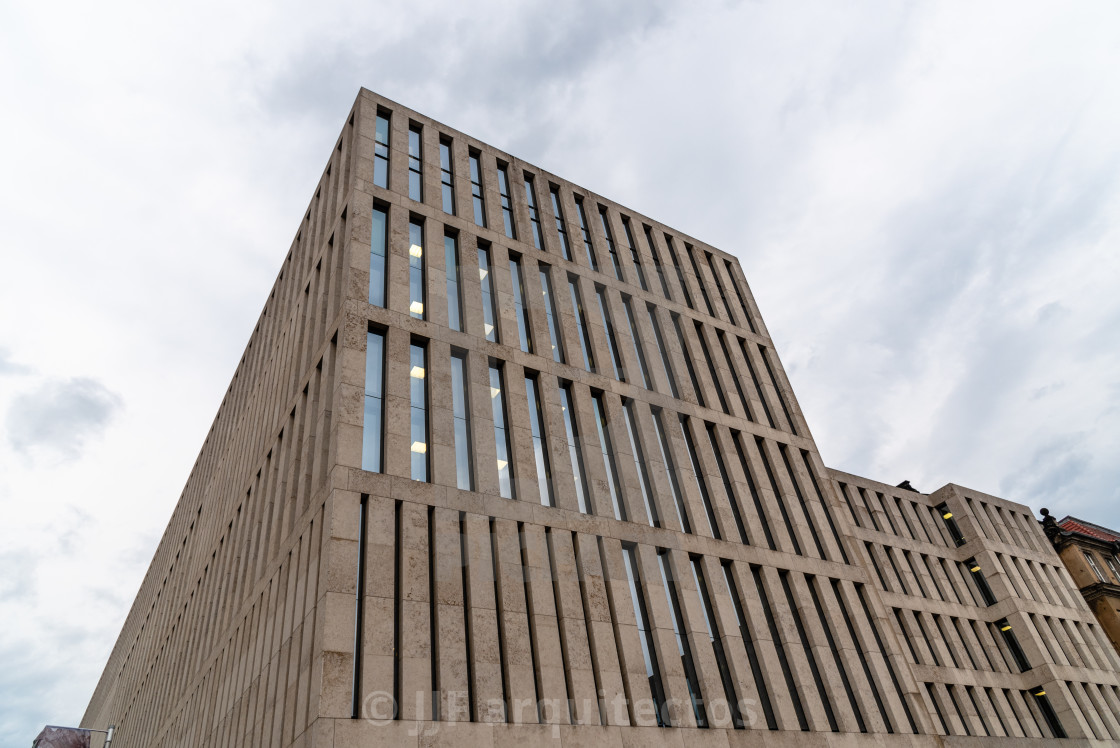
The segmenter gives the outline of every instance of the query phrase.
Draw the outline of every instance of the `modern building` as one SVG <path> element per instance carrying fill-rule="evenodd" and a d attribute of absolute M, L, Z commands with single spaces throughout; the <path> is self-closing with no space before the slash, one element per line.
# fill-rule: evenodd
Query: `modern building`
<path fill-rule="evenodd" d="M 1042 509 L 1044 530 L 1079 590 L 1115 648 L 1120 652 L 1120 532 L 1070 516 L 1055 521 L 1046 509 Z"/>
<path fill-rule="evenodd" d="M 1009 746 L 1036 737 L 1101 746 L 1120 739 L 1120 661 L 1027 507 L 953 485 L 925 494 L 826 469 L 736 257 L 363 89 L 344 126 L 83 720 L 85 726 L 117 725 L 113 746 L 722 746 L 971 745 L 980 735 Z"/>

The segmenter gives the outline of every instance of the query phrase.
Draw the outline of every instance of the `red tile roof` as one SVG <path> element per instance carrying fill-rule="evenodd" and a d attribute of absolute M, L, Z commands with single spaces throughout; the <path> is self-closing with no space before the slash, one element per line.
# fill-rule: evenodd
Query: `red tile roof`
<path fill-rule="evenodd" d="M 1067 516 L 1056 523 L 1063 531 L 1079 533 L 1086 536 L 1109 542 L 1120 540 L 1120 533 L 1108 529 L 1079 519 Z"/>

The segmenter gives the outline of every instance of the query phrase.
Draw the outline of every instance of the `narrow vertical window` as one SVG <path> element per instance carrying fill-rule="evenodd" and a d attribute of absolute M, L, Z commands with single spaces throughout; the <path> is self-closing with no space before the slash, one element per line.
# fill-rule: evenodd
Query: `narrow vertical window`
<path fill-rule="evenodd" d="M 706 423 L 706 429 L 710 444 L 731 510 L 733 514 L 741 541 L 745 545 L 750 545 L 738 501 L 733 489 L 729 475 L 726 468 L 718 442 L 714 424 Z"/>
<path fill-rule="evenodd" d="M 725 267 L 731 284 L 734 289 L 747 324 L 751 332 L 757 332 L 750 314 L 744 297 L 735 278 L 731 262 L 725 259 Z"/>
<path fill-rule="evenodd" d="M 751 569 L 759 599 L 762 607 L 769 632 L 779 660 L 789 694 L 792 700 L 801 731 L 809 731 L 809 726 L 799 692 L 794 681 L 785 649 L 785 645 L 779 631 L 771 604 L 762 575 L 761 567 L 752 564 Z"/>
<path fill-rule="evenodd" d="M 838 732 L 839 730 L 832 704 L 825 688 L 813 650 L 809 643 L 802 618 L 791 589 L 788 571 L 780 571 L 779 577 L 782 584 L 790 614 L 793 620 L 814 680 L 817 688 L 818 694 L 823 705 L 830 728 L 834 732 Z"/>
<path fill-rule="evenodd" d="M 663 371 L 670 388 L 670 392 L 675 399 L 679 399 L 679 392 L 677 387 L 669 354 L 657 319 L 656 308 L 651 304 L 646 304 L 647 312 L 654 335 L 654 339 L 658 349 L 663 367 Z"/>
<path fill-rule="evenodd" d="M 666 243 L 681 289 L 684 295 L 687 306 L 691 309 L 695 309 L 683 272 L 680 266 L 679 261 L 672 238 L 667 232 L 664 236 Z"/>
<path fill-rule="evenodd" d="M 1036 688 L 1030 692 L 1039 710 L 1042 714 L 1054 738 L 1064 739 L 1068 737 L 1058 718 L 1056 713 L 1048 699 L 1045 692 L 1042 688 Z"/>
<path fill-rule="evenodd" d="M 1032 668 L 1010 624 L 1006 619 L 1002 619 L 995 624 L 999 630 L 1020 672 L 1026 672 Z"/>
<path fill-rule="evenodd" d="M 599 211 L 602 226 L 613 268 L 614 274 L 617 280 L 623 281 L 620 263 L 618 257 L 612 232 L 610 228 L 608 215 L 605 207 L 600 206 Z"/>
<path fill-rule="evenodd" d="M 744 339 L 738 338 L 741 353 L 751 376 L 758 398 L 761 403 L 767 420 L 767 424 L 772 428 L 777 428 L 763 392 L 761 384 L 747 351 L 746 343 Z"/>
<path fill-rule="evenodd" d="M 472 151 L 469 155 L 469 163 L 473 208 L 474 220 L 477 226 L 486 228 L 485 203 L 481 180 L 480 154 Z"/>
<path fill-rule="evenodd" d="M 388 218 L 386 210 L 374 206 L 372 210 L 371 221 L 371 244 L 369 286 L 369 303 L 375 306 L 384 307 L 386 292 L 386 277 Z"/>
<path fill-rule="evenodd" d="M 647 516 L 647 521 L 651 526 L 660 527 L 661 525 L 650 491 L 650 484 L 646 466 L 646 462 L 638 435 L 637 424 L 633 401 L 629 400 L 624 403 L 625 418 L 631 453 L 634 459 L 641 492 Z"/>
<path fill-rule="evenodd" d="M 543 427 L 544 417 L 538 389 L 538 376 L 525 376 L 525 382 L 530 420 L 530 428 L 535 457 L 541 504 L 547 506 L 555 506 L 553 491 L 550 460 L 546 445 Z"/>
<path fill-rule="evenodd" d="M 517 322 L 521 350 L 528 353 L 533 353 L 532 339 L 525 306 L 525 297 L 520 258 L 512 255 L 509 259 L 509 263 L 514 300 L 515 315 Z"/>
<path fill-rule="evenodd" d="M 644 658 L 651 695 L 656 707 L 657 726 L 669 726 L 665 697 L 652 629 L 648 616 L 644 597 L 641 591 L 641 579 L 639 575 L 635 546 L 623 546 L 623 558 L 632 600 L 633 608 Z"/>
<path fill-rule="evenodd" d="M 577 197 L 576 202 L 577 211 L 582 237 L 586 252 L 589 265 L 593 271 L 598 271 L 599 269 L 589 231 L 583 200 Z"/>
<path fill-rule="evenodd" d="M 708 315 L 714 317 L 714 311 L 699 267 L 695 258 L 695 254 L 691 245 L 685 242 L 685 250 L 701 293 L 704 300 Z"/>
<path fill-rule="evenodd" d="M 746 617 L 737 588 L 732 575 L 731 562 L 726 560 L 721 562 L 722 571 L 727 591 L 732 603 L 736 619 L 747 654 L 753 678 L 759 697 L 768 729 L 777 731 L 778 727 L 772 704 L 751 634 L 748 628 Z"/>
<path fill-rule="evenodd" d="M 462 490 L 474 490 L 473 479 L 470 416 L 468 394 L 466 352 L 453 351 L 451 357 L 452 391 L 454 426 L 454 438 L 456 469 L 456 486 Z"/>
<path fill-rule="evenodd" d="M 455 205 L 452 158 L 451 153 L 451 143 L 449 139 L 441 138 L 439 146 L 440 156 L 442 208 L 445 213 L 455 215 Z"/>
<path fill-rule="evenodd" d="M 577 284 L 577 277 L 569 275 L 568 282 L 573 310 L 577 327 L 577 331 L 586 370 L 590 372 L 596 371 L 596 369 L 581 298 Z"/>
<path fill-rule="evenodd" d="M 604 287 L 596 286 L 596 295 L 606 336 L 616 380 L 623 382 L 627 381 L 622 363 L 612 322 L 606 304 Z"/>
<path fill-rule="evenodd" d="M 409 280 L 410 298 L 409 313 L 413 318 L 426 319 L 425 291 L 424 232 L 423 224 L 414 219 L 410 223 L 409 234 L 410 238 L 409 261 Z"/>
<path fill-rule="evenodd" d="M 738 704 L 733 681 L 727 661 L 714 610 L 705 580 L 701 558 L 693 556 L 689 561 L 695 585 L 701 599 L 705 627 L 716 661 L 733 724 L 736 729 L 742 729 L 744 725 Z"/>
<path fill-rule="evenodd" d="M 684 439 L 698 489 L 701 495 L 711 533 L 714 538 L 718 540 L 722 539 L 716 519 L 707 486 L 703 476 L 702 470 L 688 426 L 688 417 L 683 415 L 678 418 L 683 439 Z"/>
<path fill-rule="evenodd" d="M 760 357 L 761 357 L 776 394 L 792 433 L 797 435 L 798 433 L 796 424 L 787 405 L 785 396 L 772 368 L 767 354 L 767 350 L 764 345 L 759 344 L 758 348 Z"/>
<path fill-rule="evenodd" d="M 571 250 L 565 222 L 560 202 L 559 189 L 557 186 L 552 186 L 550 190 L 550 197 L 557 229 L 561 242 L 562 257 L 568 261 L 572 260 Z"/>
<path fill-rule="evenodd" d="M 516 230 L 512 210 L 512 206 L 507 171 L 507 167 L 503 164 L 498 164 L 497 169 L 498 184 L 505 234 L 508 238 L 516 239 Z"/>
<path fill-rule="evenodd" d="M 868 730 L 857 700 L 838 646 L 823 608 L 815 584 L 815 579 L 811 576 L 806 576 L 806 586 L 812 598 L 820 626 L 825 635 L 827 643 L 832 655 L 833 661 L 838 672 L 851 708 L 857 721 L 857 725 L 861 733 L 866 733 Z"/>
<path fill-rule="evenodd" d="M 413 342 L 410 346 L 410 375 L 411 479 L 425 482 L 429 480 L 428 437 L 428 399 L 426 373 L 427 365 L 427 351 L 425 345 Z"/>
<path fill-rule="evenodd" d="M 652 229 L 647 225 L 643 225 L 644 231 L 647 241 L 664 297 L 668 300 L 672 300 L 668 283 L 665 276 L 665 272 L 653 236 Z"/>
<path fill-rule="evenodd" d="M 362 469 L 371 472 L 381 472 L 382 456 L 382 443 L 384 364 L 384 337 L 381 333 L 367 332 L 367 344 L 363 428 L 363 446 Z"/>
<path fill-rule="evenodd" d="M 541 225 L 532 176 L 526 173 L 524 176 L 524 183 L 529 214 L 532 229 L 533 241 L 535 248 L 539 249 L 543 249 L 543 239 Z"/>
<path fill-rule="evenodd" d="M 459 279 L 459 257 L 457 239 L 454 235 L 444 235 L 448 315 L 449 327 L 453 330 L 462 331 L 462 303 Z"/>
<path fill-rule="evenodd" d="M 746 458 L 742 445 L 742 432 L 732 431 L 731 435 L 734 446 L 756 510 L 757 515 L 762 526 L 769 550 L 776 550 L 776 546 L 768 517 L 765 511 L 754 479 Z"/>
<path fill-rule="evenodd" d="M 631 298 L 623 296 L 622 300 L 632 343 L 642 377 L 643 384 L 646 389 L 652 389 L 652 383 L 649 374 L 643 346 L 641 342 L 632 309 Z"/>
<path fill-rule="evenodd" d="M 731 358 L 729 350 L 726 343 L 726 337 L 723 331 L 717 329 L 716 333 L 718 341 L 732 379 L 745 416 L 749 420 L 754 421 L 748 404 L 748 400 L 741 383 L 738 373 L 735 368 Z"/>
<path fill-rule="evenodd" d="M 639 280 L 639 284 L 643 291 L 648 291 L 648 285 L 632 231 L 630 219 L 623 215 L 622 220 L 626 241 L 631 254 L 631 258 Z"/>
<path fill-rule="evenodd" d="M 706 342 L 703 327 L 699 322 L 695 322 L 695 329 L 697 338 L 707 366 L 713 387 L 715 389 L 721 408 L 725 414 L 730 414 L 729 408 L 725 397 L 723 393 L 723 388 L 717 374 L 715 366 Z"/>
<path fill-rule="evenodd" d="M 944 502 L 936 507 L 936 510 L 941 517 L 952 539 L 957 546 L 963 545 L 966 541 L 952 512 Z"/>
<path fill-rule="evenodd" d="M 719 276 L 711 253 L 705 252 L 707 262 L 721 299 L 724 308 L 728 318 L 733 324 L 737 324 L 736 318 L 733 314 L 721 281 Z"/>
<path fill-rule="evenodd" d="M 489 368 L 490 391 L 492 407 L 492 415 L 495 433 L 496 461 L 498 474 L 500 495 L 504 498 L 514 499 L 514 488 L 511 461 L 511 447 L 504 403 L 503 373 L 500 367 L 492 363 Z"/>
<path fill-rule="evenodd" d="M 496 315 L 492 285 L 489 249 L 480 244 L 477 249 L 483 312 L 484 330 L 486 340 L 493 342 L 498 342 L 498 329 L 496 325 Z"/>
<path fill-rule="evenodd" d="M 708 724 L 703 695 L 698 680 L 690 644 L 687 638 L 685 626 L 668 556 L 668 550 L 659 550 L 658 557 L 663 585 L 670 609 L 673 629 L 697 725 L 701 728 L 707 728 Z"/>
<path fill-rule="evenodd" d="M 390 116 L 387 112 L 379 111 L 376 117 L 375 129 L 374 168 L 374 183 L 376 187 L 388 188 L 389 156 Z"/>
<path fill-rule="evenodd" d="M 562 339 L 559 333 L 557 322 L 558 317 L 555 306 L 548 266 L 541 263 L 539 267 L 539 275 L 546 318 L 550 339 L 552 357 L 556 362 L 565 363 L 565 358 Z"/>
<path fill-rule="evenodd" d="M 618 474 L 615 462 L 613 446 L 610 437 L 609 425 L 606 418 L 602 392 L 593 395 L 593 408 L 605 470 L 615 518 L 624 521 L 628 520 L 621 498 L 622 492 L 618 480 Z"/>
<path fill-rule="evenodd" d="M 683 532 L 690 534 L 692 532 L 685 507 L 682 492 L 678 481 L 676 468 L 661 420 L 661 411 L 655 410 L 652 415 L 662 462 L 667 472 L 673 497 L 679 525 Z"/>
<path fill-rule="evenodd" d="M 422 202 L 423 197 L 422 186 L 422 159 L 421 128 L 416 125 L 411 125 L 409 130 L 408 143 L 409 189 L 409 198 L 415 201 Z"/>
<path fill-rule="evenodd" d="M 578 508 L 581 513 L 587 514 L 589 510 L 587 500 L 589 494 L 584 467 L 582 452 L 575 420 L 573 401 L 570 384 L 560 384 L 560 396 L 565 428 L 565 432 L 574 480 Z"/>
<path fill-rule="evenodd" d="M 678 342 L 690 379 L 698 404 L 702 407 L 706 407 L 705 401 L 701 387 L 693 365 L 691 356 L 687 347 L 680 324 L 679 315 L 671 315 L 674 328 L 677 336 Z"/>

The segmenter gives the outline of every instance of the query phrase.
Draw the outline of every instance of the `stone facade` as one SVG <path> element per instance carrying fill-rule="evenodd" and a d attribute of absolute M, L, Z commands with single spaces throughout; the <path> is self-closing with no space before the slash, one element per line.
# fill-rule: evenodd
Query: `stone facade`
<path fill-rule="evenodd" d="M 950 484 L 927 496 L 825 468 L 737 259 L 364 89 L 351 112 L 84 717 L 83 726 L 118 725 L 114 746 L 720 746 L 965 745 L 985 734 L 1003 745 L 1064 735 L 1066 744 L 1103 744 L 1120 739 L 1120 661 L 1026 507 Z"/>

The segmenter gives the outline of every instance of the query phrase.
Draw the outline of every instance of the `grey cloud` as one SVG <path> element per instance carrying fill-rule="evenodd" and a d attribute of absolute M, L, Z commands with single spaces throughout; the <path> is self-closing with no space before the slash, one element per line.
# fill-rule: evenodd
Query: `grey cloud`
<path fill-rule="evenodd" d="M 89 439 L 98 437 L 123 405 L 121 398 L 96 380 L 89 378 L 73 378 L 66 380 L 52 380 L 43 384 L 35 391 L 18 395 L 14 398 L 8 413 L 6 425 L 8 439 L 13 449 L 26 453 L 38 448 L 50 450 L 65 459 L 76 459 L 80 454 L 83 446 Z"/>

